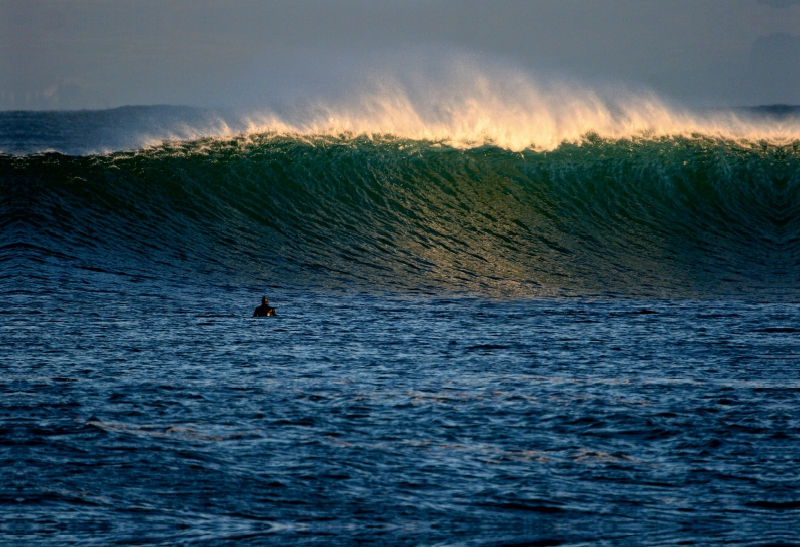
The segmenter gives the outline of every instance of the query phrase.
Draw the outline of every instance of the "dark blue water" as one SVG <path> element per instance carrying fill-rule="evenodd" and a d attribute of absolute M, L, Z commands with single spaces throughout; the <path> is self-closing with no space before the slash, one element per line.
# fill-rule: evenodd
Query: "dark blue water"
<path fill-rule="evenodd" d="M 21 545 L 108 544 L 351 544 L 361 542 L 396 545 L 608 544 L 649 545 L 678 543 L 763 545 L 798 541 L 800 397 L 798 375 L 800 306 L 711 301 L 568 300 L 492 301 L 476 298 L 412 298 L 274 291 L 279 318 L 250 320 L 249 291 L 227 287 L 164 283 L 83 273 L 44 283 L 3 283 L 3 530 L 5 542 Z"/>
<path fill-rule="evenodd" d="M 11 545 L 335 545 L 524 546 L 561 545 L 800 545 L 800 299 L 797 292 L 798 161 L 796 147 L 748 148 L 726 142 L 607 143 L 524 158 L 494 149 L 440 151 L 422 146 L 408 158 L 390 144 L 336 143 L 324 150 L 302 143 L 269 140 L 239 154 L 225 144 L 215 153 L 186 149 L 102 156 L 2 156 L 0 218 L 0 543 Z M 250 318 L 263 293 L 278 310 L 276 318 Z"/>

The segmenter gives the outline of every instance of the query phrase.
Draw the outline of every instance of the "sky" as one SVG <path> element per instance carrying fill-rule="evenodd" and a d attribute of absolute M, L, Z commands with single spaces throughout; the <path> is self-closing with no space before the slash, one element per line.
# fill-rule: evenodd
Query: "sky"
<path fill-rule="evenodd" d="M 471 66 L 522 71 L 535 80 L 576 80 L 587 86 L 611 86 L 649 90 L 666 100 L 689 106 L 747 106 L 767 104 L 800 104 L 800 0 L 517 0 L 501 1 L 451 0 L 224 0 L 0 0 L 0 110 L 97 109 L 129 105 L 165 104 L 214 107 L 267 106 L 301 98 L 312 100 L 345 94 L 360 82 L 391 73 L 426 73 L 432 82 L 451 65 L 467 58 Z"/>

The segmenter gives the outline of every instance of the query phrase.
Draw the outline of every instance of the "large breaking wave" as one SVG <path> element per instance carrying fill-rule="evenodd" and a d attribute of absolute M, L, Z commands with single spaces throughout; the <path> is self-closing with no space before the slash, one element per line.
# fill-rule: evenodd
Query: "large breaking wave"
<path fill-rule="evenodd" d="M 795 298 L 800 280 L 800 142 L 743 141 L 715 136 L 646 136 L 612 139 L 590 134 L 548 149 L 512 149 L 486 145 L 461 149 L 436 140 L 390 137 L 260 134 L 252 133 L 226 139 L 209 138 L 105 155 L 72 156 L 55 153 L 2 157 L 1 258 L 7 265 L 21 258 L 63 261 L 77 266 L 124 274 L 208 276 L 228 282 L 269 283 L 284 286 L 356 286 L 366 290 L 449 291 L 502 295 L 601 294 L 713 296 L 729 294 Z"/>

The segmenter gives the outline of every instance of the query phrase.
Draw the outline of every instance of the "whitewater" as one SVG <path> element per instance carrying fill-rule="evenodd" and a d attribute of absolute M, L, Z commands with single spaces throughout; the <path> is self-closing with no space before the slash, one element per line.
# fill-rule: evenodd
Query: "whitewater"
<path fill-rule="evenodd" d="M 0 152 L 19 154 L 52 151 L 83 154 L 106 153 L 127 149 L 146 148 L 170 142 L 212 138 L 227 139 L 243 136 L 273 135 L 300 138 L 333 137 L 395 138 L 403 140 L 426 141 L 463 149 L 489 145 L 513 151 L 552 150 L 565 143 L 577 143 L 592 135 L 609 140 L 649 139 L 701 136 L 741 142 L 765 142 L 786 147 L 800 140 L 800 113 L 796 107 L 781 104 L 766 108 L 689 108 L 668 102 L 651 91 L 631 89 L 618 85 L 591 85 L 576 79 L 536 78 L 524 72 L 505 67 L 495 69 L 463 60 L 441 68 L 436 78 L 415 73 L 399 75 L 388 72 L 366 78 L 351 89 L 325 97 L 288 101 L 266 108 L 252 106 L 220 109 L 164 108 L 160 111 L 119 113 L 115 117 L 123 123 L 117 132 L 97 119 L 105 116 L 99 112 L 94 114 L 96 126 L 67 142 L 37 141 L 30 132 L 20 131 L 12 113 L 3 114 L 4 140 L 0 142 Z"/>

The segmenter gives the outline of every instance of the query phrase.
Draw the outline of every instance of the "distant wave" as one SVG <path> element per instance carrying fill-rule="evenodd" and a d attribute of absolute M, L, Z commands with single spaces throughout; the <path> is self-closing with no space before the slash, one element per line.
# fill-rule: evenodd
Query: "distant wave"
<path fill-rule="evenodd" d="M 578 144 L 564 143 L 549 150 L 517 152 L 494 146 L 460 149 L 427 139 L 303 136 L 252 133 L 225 140 L 216 137 L 106 155 L 68 156 L 57 154 L 0 157 L 0 262 L 52 260 L 122 274 L 220 276 L 226 282 L 244 280 L 294 285 L 333 285 L 396 290 L 459 291 L 504 295 L 581 294 L 628 294 L 706 296 L 719 294 L 796 296 L 800 285 L 800 156 L 797 142 L 781 145 L 696 136 L 619 139 L 584 136 Z"/>

